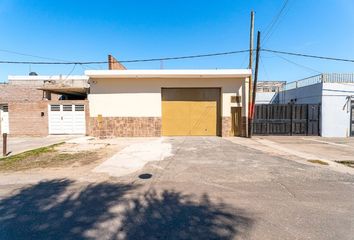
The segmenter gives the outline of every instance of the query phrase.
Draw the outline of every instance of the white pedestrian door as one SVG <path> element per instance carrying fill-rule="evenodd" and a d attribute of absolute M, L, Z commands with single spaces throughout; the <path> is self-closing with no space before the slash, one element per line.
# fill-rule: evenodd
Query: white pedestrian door
<path fill-rule="evenodd" d="M 85 106 L 82 104 L 75 105 L 67 104 L 62 105 L 58 104 L 49 105 L 49 113 L 48 117 L 49 125 L 49 134 L 85 134 L 86 132 L 85 110 Z"/>
<path fill-rule="evenodd" d="M 1 105 L 0 108 L 1 124 L 1 133 L 9 133 L 9 122 L 8 109 L 8 105 Z"/>

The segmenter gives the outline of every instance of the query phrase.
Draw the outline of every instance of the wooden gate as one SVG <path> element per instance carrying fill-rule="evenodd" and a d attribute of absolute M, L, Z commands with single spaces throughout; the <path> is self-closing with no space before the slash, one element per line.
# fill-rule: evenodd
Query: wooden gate
<path fill-rule="evenodd" d="M 320 104 L 262 104 L 255 106 L 255 115 L 253 123 L 253 134 L 258 135 L 303 135 L 320 136 Z"/>

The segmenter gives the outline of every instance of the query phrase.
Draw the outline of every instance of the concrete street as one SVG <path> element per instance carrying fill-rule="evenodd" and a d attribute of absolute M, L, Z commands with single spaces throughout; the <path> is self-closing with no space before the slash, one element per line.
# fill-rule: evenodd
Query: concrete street
<path fill-rule="evenodd" d="M 44 174 L 40 182 L 28 184 L 17 184 L 5 183 L 0 175 L 0 239 L 188 239 L 349 239 L 354 239 L 354 175 L 333 170 L 330 166 L 302 163 L 299 158 L 293 160 L 285 155 L 254 148 L 261 144 L 252 139 L 253 147 L 238 143 L 241 139 L 226 139 L 213 137 L 162 138 L 163 145 L 171 150 L 165 158 L 147 162 L 143 168 L 130 174 L 116 177 L 108 175 L 105 179 L 95 180 L 96 173 L 90 171 L 90 182 L 73 174 L 59 177 L 53 173 L 50 177 Z M 150 146 L 155 139 L 138 140 L 140 144 L 144 142 Z M 137 159 L 147 149 L 143 147 L 141 152 L 134 148 Z M 35 172 L 30 172 L 26 177 L 34 176 Z M 124 160 L 130 154 L 125 151 Z M 116 140 L 128 144 L 124 139 Z M 130 161 L 134 161 L 134 157 L 129 157 Z M 80 167 L 75 171 L 80 174 Z"/>

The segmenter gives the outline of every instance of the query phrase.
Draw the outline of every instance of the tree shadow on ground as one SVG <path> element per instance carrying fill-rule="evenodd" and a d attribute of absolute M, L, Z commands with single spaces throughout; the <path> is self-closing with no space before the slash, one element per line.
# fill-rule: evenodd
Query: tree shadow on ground
<path fill-rule="evenodd" d="M 75 182 L 65 179 L 57 180 L 45 181 L 29 187 L 21 189 L 20 192 L 14 195 L 0 201 L 0 239 L 81 239 L 86 238 L 86 232 L 91 229 L 95 228 L 97 224 L 115 218 L 115 214 L 109 211 L 110 208 L 120 202 L 124 194 L 133 188 L 133 186 L 107 183 L 91 184 L 77 189 L 67 190 Z"/>
<path fill-rule="evenodd" d="M 0 239 L 231 239 L 237 236 L 246 236 L 252 225 L 253 221 L 244 211 L 230 207 L 222 203 L 213 203 L 206 194 L 198 199 L 194 196 L 184 194 L 179 192 L 166 190 L 159 193 L 151 190 L 134 197 L 129 197 L 129 192 L 139 187 L 125 184 L 109 183 L 90 184 L 83 186 L 67 179 L 57 179 L 39 183 L 22 189 L 18 192 L 0 201 Z"/>
<path fill-rule="evenodd" d="M 241 209 L 235 209 L 222 203 L 212 203 L 206 194 L 197 200 L 195 196 L 190 195 L 186 195 L 179 192 L 166 190 L 159 194 L 154 191 L 150 191 L 130 201 L 130 205 L 124 213 L 124 217 L 121 231 L 125 233 L 124 239 L 232 239 L 237 236 L 246 237 L 254 221 Z"/>

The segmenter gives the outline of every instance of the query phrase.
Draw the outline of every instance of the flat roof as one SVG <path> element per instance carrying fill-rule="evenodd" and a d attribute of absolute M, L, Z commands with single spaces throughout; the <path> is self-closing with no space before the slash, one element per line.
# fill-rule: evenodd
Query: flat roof
<path fill-rule="evenodd" d="M 22 80 L 26 81 L 31 80 L 45 81 L 46 80 L 87 80 L 88 78 L 87 76 L 83 75 L 39 75 L 35 76 L 25 75 L 9 75 L 8 78 L 9 81 L 14 80 L 18 81 Z"/>
<path fill-rule="evenodd" d="M 251 76 L 252 72 L 250 69 L 219 69 L 215 70 L 86 70 L 85 73 L 89 78 L 242 78 Z"/>

